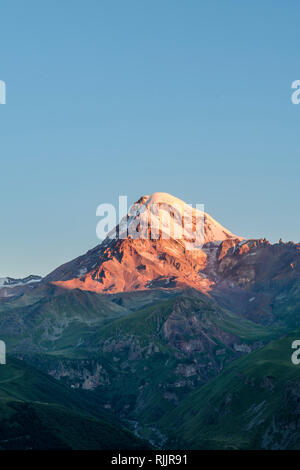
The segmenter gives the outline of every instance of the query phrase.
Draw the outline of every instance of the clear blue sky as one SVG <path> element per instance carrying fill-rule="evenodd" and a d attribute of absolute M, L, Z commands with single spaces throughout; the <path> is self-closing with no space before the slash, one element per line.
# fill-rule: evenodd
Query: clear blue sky
<path fill-rule="evenodd" d="M 300 241 L 299 195 L 300 107 L 291 103 L 291 83 L 300 77 L 299 45 L 300 5 L 298 1 L 283 2 L 278 0 L 249 1 L 151 0 L 44 0 L 12 0 L 1 3 L 0 56 L 0 79 L 7 83 L 7 105 L 0 105 L 0 206 L 1 214 L 0 237 L 0 275 L 21 276 L 29 274 L 45 274 L 64 262 L 83 253 L 98 243 L 96 236 L 96 206 L 102 202 L 116 203 L 119 194 L 127 194 L 130 202 L 145 194 L 157 191 L 169 192 L 189 203 L 204 203 L 207 212 L 234 232 L 247 237 L 266 237 L 272 241 L 280 239 Z"/>

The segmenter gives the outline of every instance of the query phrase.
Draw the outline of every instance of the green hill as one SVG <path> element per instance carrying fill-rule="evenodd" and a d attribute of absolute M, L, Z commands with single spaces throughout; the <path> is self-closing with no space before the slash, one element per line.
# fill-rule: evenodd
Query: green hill
<path fill-rule="evenodd" d="M 0 449 L 139 449 L 147 447 L 145 443 L 139 440 L 124 428 L 122 424 L 109 414 L 104 411 L 95 411 L 92 402 L 82 395 L 66 387 L 52 378 L 30 367 L 23 362 L 9 357 L 6 365 L 0 367 Z"/>
<path fill-rule="evenodd" d="M 161 428 L 169 437 L 168 446 L 175 448 L 202 449 L 300 449 L 300 366 L 293 365 L 291 361 L 292 350 L 291 345 L 293 340 L 300 338 L 300 332 L 296 332 L 286 338 L 273 341 L 261 349 L 235 361 L 219 376 L 188 396 L 180 405 L 163 417 L 160 423 Z"/>
<path fill-rule="evenodd" d="M 194 389 L 215 377 L 233 360 L 258 347 L 272 338 L 276 332 L 255 324 L 219 307 L 213 300 L 202 294 L 190 291 L 130 313 L 107 324 L 95 328 L 93 333 L 76 349 L 60 350 L 50 354 L 31 355 L 28 359 L 40 368 L 54 371 L 69 385 L 87 386 L 86 377 L 93 377 L 94 382 L 91 387 L 101 400 L 119 415 L 131 419 L 137 419 L 144 423 L 155 423 L 166 411 L 170 410 Z"/>
<path fill-rule="evenodd" d="M 238 359 L 260 348 L 279 334 L 277 330 L 257 324 L 220 306 L 213 298 L 191 289 L 160 299 L 157 295 L 142 293 L 136 298 L 131 295 L 106 296 L 88 292 L 68 291 L 47 287 L 47 293 L 36 295 L 22 306 L 19 298 L 6 303 L 5 311 L 0 309 L 0 325 L 2 338 L 7 342 L 9 351 L 33 366 L 59 380 L 44 387 L 46 375 L 37 376 L 36 369 L 27 386 L 26 381 L 10 382 L 9 395 L 27 404 L 26 413 L 32 410 L 54 427 L 53 418 L 59 423 L 67 408 L 73 428 L 77 430 L 78 415 L 114 424 L 114 430 L 120 429 L 120 424 L 113 416 L 138 422 L 138 434 L 162 446 L 163 440 L 157 430 L 157 422 L 164 415 L 170 413 L 200 387 L 204 388 Z M 70 444 L 76 448 L 101 445 L 95 439 L 95 435 L 105 435 L 105 430 L 91 433 L 91 440 L 82 441 L 76 436 Z M 60 438 L 65 446 L 70 446 L 66 439 L 73 435 L 69 431 Z M 58 385 L 62 386 L 61 397 L 54 399 L 59 393 Z M 53 383 L 56 388 L 47 399 Z M 57 406 L 45 407 L 45 403 L 53 404 L 53 400 Z M 111 410 L 111 415 L 103 414 L 103 410 Z M 70 406 L 75 399 L 74 408 Z"/>

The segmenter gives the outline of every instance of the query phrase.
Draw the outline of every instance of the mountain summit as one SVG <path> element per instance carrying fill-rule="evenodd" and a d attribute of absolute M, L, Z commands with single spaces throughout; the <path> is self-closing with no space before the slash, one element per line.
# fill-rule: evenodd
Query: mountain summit
<path fill-rule="evenodd" d="M 149 196 L 142 196 L 130 209 L 127 215 L 121 221 L 114 230 L 109 233 L 102 243 L 78 258 L 58 268 L 46 277 L 45 281 L 54 283 L 67 289 L 78 289 L 97 292 L 111 293 L 159 288 L 168 289 L 187 287 L 192 287 L 205 292 L 210 289 L 212 282 L 206 271 L 211 270 L 216 252 L 224 240 L 237 244 L 244 239 L 233 234 L 207 214 L 190 206 L 181 200 L 169 194 L 157 192 Z"/>
<path fill-rule="evenodd" d="M 136 218 L 135 214 L 138 214 L 139 230 L 149 229 L 149 221 L 151 220 L 152 226 L 159 228 L 160 232 L 158 238 L 172 238 L 185 240 L 185 245 L 188 249 L 189 241 L 198 239 L 200 246 L 209 242 L 219 242 L 229 238 L 238 238 L 242 241 L 242 237 L 238 237 L 232 233 L 207 214 L 202 209 L 202 205 L 200 205 L 200 210 L 191 206 L 180 199 L 167 193 L 160 192 L 156 192 L 151 195 L 141 197 L 132 207 L 129 212 L 128 216 L 130 220 L 129 226 Z M 147 234 L 144 232 L 144 238 L 154 238 L 155 233 L 149 234 L 147 230 Z M 134 216 L 130 216 L 133 212 Z"/>

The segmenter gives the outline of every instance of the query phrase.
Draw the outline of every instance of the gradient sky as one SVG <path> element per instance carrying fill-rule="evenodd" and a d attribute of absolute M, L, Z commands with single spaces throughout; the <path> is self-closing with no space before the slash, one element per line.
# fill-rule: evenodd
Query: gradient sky
<path fill-rule="evenodd" d="M 158 191 L 168 192 L 192 204 L 203 203 L 207 212 L 235 233 L 248 237 L 265 237 L 274 242 L 279 239 L 300 241 L 299 195 L 300 107 L 291 103 L 291 83 L 300 78 L 299 44 L 300 6 L 298 1 L 271 1 L 129 0 L 44 0 L 12 0 L 1 3 L 0 56 L 0 78 L 7 84 L 7 105 L 0 105 L 0 206 L 1 214 L 0 237 L 0 276 L 22 276 L 30 274 L 46 274 L 59 265 L 85 252 L 99 242 L 96 236 L 96 206 L 103 202 L 117 203 L 119 194 L 126 195 L 131 203 L 142 195 Z"/>

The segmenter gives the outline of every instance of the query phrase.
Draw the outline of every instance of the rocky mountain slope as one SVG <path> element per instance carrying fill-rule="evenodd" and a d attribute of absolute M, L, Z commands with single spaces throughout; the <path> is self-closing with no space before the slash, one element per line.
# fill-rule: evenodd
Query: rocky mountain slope
<path fill-rule="evenodd" d="M 226 241 L 222 244 L 217 255 L 218 259 L 215 282 L 211 293 L 219 303 L 225 307 L 241 313 L 248 318 L 258 323 L 274 325 L 281 327 L 297 328 L 300 324 L 299 302 L 300 274 L 300 244 L 280 242 L 272 245 L 267 240 L 250 240 L 224 248 Z"/>
<path fill-rule="evenodd" d="M 99 314 L 98 320 L 88 324 L 84 317 L 58 329 L 59 323 L 55 321 L 56 335 L 45 337 L 37 334 L 46 329 L 39 324 L 27 334 L 31 339 L 31 345 L 20 341 L 17 331 L 11 344 L 17 355 L 73 388 L 90 390 L 98 394 L 103 404 L 113 410 L 122 417 L 153 421 L 164 410 L 168 409 L 198 386 L 207 382 L 221 372 L 231 361 L 260 347 L 277 334 L 276 330 L 269 330 L 219 307 L 213 300 L 195 290 L 188 290 L 170 298 L 124 314 L 123 310 L 116 310 L 118 317 L 104 322 Z M 43 308 L 41 316 L 47 320 L 47 311 Z M 33 316 L 33 309 L 29 308 L 29 316 Z M 84 292 L 79 295 L 84 297 L 88 294 Z M 97 294 L 89 293 L 93 296 L 97 298 Z"/>
<path fill-rule="evenodd" d="M 0 300 L 0 337 L 7 342 L 8 351 L 61 383 L 70 390 L 88 394 L 96 412 L 108 411 L 131 426 L 133 431 L 158 447 L 225 448 L 291 448 L 299 445 L 289 437 L 278 438 L 269 417 L 274 413 L 276 430 L 281 422 L 292 428 L 294 421 L 289 414 L 285 423 L 277 398 L 289 392 L 289 381 L 297 380 L 297 371 L 280 358 L 289 356 L 291 338 L 298 339 L 300 324 L 300 245 L 291 242 L 271 244 L 265 239 L 246 240 L 231 233 L 208 215 L 194 209 L 182 217 L 186 204 L 163 192 L 141 198 L 111 234 L 99 245 L 84 255 L 58 268 L 39 282 L 10 289 L 11 295 Z M 264 399 L 266 403 L 265 427 L 253 424 L 248 440 L 237 437 L 245 432 L 246 415 L 255 418 L 256 408 Z M 234 389 L 245 395 L 245 409 L 239 402 Z M 245 382 L 239 383 L 244 368 L 250 371 Z M 273 378 L 283 373 L 280 385 L 276 389 Z M 182 435 L 182 443 L 176 440 L 175 431 Z M 222 404 L 227 397 L 233 409 Z M 268 394 L 270 382 L 276 392 Z M 180 235 L 183 220 L 186 232 Z M 149 214 L 155 218 L 149 224 Z M 201 237 L 194 233 L 200 228 Z M 189 403 L 194 413 L 189 414 Z M 275 353 L 269 362 L 271 351 Z"/>
<path fill-rule="evenodd" d="M 291 363 L 291 344 L 295 337 L 299 337 L 300 331 L 286 337 L 272 342 L 258 351 L 254 352 L 234 362 L 215 379 L 188 396 L 183 402 L 163 417 L 160 423 L 161 430 L 169 435 L 169 447 L 189 449 L 299 449 L 300 445 L 299 417 L 300 411 L 300 368 Z"/>
<path fill-rule="evenodd" d="M 139 449 L 147 447 L 146 443 L 141 441 L 135 437 L 113 416 L 100 408 L 96 411 L 95 404 L 91 398 L 72 390 L 48 376 L 31 368 L 23 362 L 9 357 L 7 365 L 0 368 L 0 450 L 29 449 L 109 449 L 113 448 L 124 449 Z"/>
<path fill-rule="evenodd" d="M 216 247 L 224 240 L 242 240 L 223 227 L 210 216 L 196 209 L 192 209 L 181 200 L 165 193 L 154 193 L 153 195 L 140 198 L 130 210 L 128 214 L 105 240 L 98 246 L 84 255 L 60 267 L 45 278 L 45 282 L 52 282 L 67 289 L 79 289 L 97 292 L 111 293 L 158 288 L 182 288 L 187 286 L 196 288 L 204 292 L 210 289 L 212 281 L 206 276 L 201 274 L 209 264 L 209 247 Z"/>

